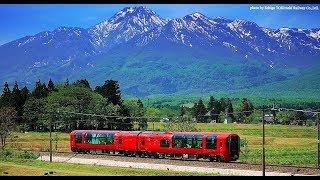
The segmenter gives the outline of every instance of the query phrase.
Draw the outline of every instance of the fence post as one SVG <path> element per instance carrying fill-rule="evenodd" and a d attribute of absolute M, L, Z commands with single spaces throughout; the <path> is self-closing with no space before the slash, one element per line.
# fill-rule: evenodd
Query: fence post
<path fill-rule="evenodd" d="M 154 125 L 155 121 L 154 123 L 155 119 L 153 118 L 152 117 L 153 127 L 153 132 L 154 130 Z"/>
<path fill-rule="evenodd" d="M 52 118 L 50 115 L 49 120 L 50 118 L 49 123 L 50 140 L 50 162 L 52 162 Z"/>
<path fill-rule="evenodd" d="M 319 112 L 317 113 L 318 117 L 318 169 L 320 169 L 320 116 Z"/>

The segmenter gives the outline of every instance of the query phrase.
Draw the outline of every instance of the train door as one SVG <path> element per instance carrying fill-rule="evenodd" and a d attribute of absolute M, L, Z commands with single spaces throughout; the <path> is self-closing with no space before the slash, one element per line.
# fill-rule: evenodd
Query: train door
<path fill-rule="evenodd" d="M 117 149 L 116 147 L 116 149 L 118 150 L 122 150 L 123 146 L 123 139 L 121 135 L 116 135 L 118 136 L 115 136 L 114 140 L 116 144 Z"/>
<path fill-rule="evenodd" d="M 227 145 L 226 143 L 228 150 L 229 148 L 229 154 L 231 159 L 236 160 L 239 158 L 240 144 L 240 137 L 236 135 L 231 135 L 231 136 L 227 138 L 227 143 L 226 141 Z"/>

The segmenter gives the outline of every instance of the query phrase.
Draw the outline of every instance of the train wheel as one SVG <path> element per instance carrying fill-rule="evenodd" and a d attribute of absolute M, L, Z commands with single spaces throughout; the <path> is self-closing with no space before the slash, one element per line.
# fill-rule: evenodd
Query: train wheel
<path fill-rule="evenodd" d="M 219 155 L 216 159 L 217 162 L 222 162 L 222 160 L 220 156 Z"/>
<path fill-rule="evenodd" d="M 211 155 L 209 158 L 210 163 L 211 162 L 215 161 L 214 160 L 214 159 Z"/>

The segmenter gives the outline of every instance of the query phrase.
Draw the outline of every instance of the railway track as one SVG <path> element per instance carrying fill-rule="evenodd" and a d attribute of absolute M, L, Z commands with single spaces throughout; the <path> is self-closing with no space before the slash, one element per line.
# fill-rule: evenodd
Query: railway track
<path fill-rule="evenodd" d="M 109 160 L 125 162 L 146 163 L 161 164 L 174 165 L 185 166 L 200 167 L 217 168 L 230 169 L 249 170 L 262 171 L 262 164 L 253 164 L 238 162 L 231 162 L 227 163 L 221 162 L 210 162 L 207 160 L 192 160 L 170 159 L 167 158 L 163 159 L 134 157 L 129 157 L 121 155 L 111 155 L 107 154 L 99 155 L 88 154 L 66 153 L 53 153 L 53 157 L 56 156 L 73 158 L 74 157 L 88 159 L 94 159 Z M 320 169 L 315 168 L 311 167 L 293 166 L 287 165 L 266 165 L 266 172 L 273 172 L 288 173 L 293 175 L 298 174 L 311 175 L 316 176 L 320 176 Z M 43 156 L 49 156 L 49 152 L 36 152 Z"/>

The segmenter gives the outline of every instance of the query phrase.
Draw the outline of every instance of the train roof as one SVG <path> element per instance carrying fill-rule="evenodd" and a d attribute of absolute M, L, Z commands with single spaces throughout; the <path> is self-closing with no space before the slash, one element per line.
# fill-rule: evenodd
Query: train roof
<path fill-rule="evenodd" d="M 115 130 L 74 130 L 70 133 L 81 132 L 93 132 L 108 133 L 114 133 L 121 132 L 123 131 Z"/>
<path fill-rule="evenodd" d="M 238 135 L 234 133 L 222 132 L 171 132 L 175 135 L 215 135 L 224 136 L 226 137 L 230 135 Z"/>
<path fill-rule="evenodd" d="M 75 130 L 70 133 L 81 132 L 92 132 L 109 133 L 115 133 L 132 134 L 155 134 L 155 135 L 160 134 L 164 134 L 181 135 L 215 135 L 224 136 L 226 137 L 230 135 L 237 135 L 236 133 L 220 132 L 179 132 L 161 131 L 129 131 L 111 130 Z"/>

